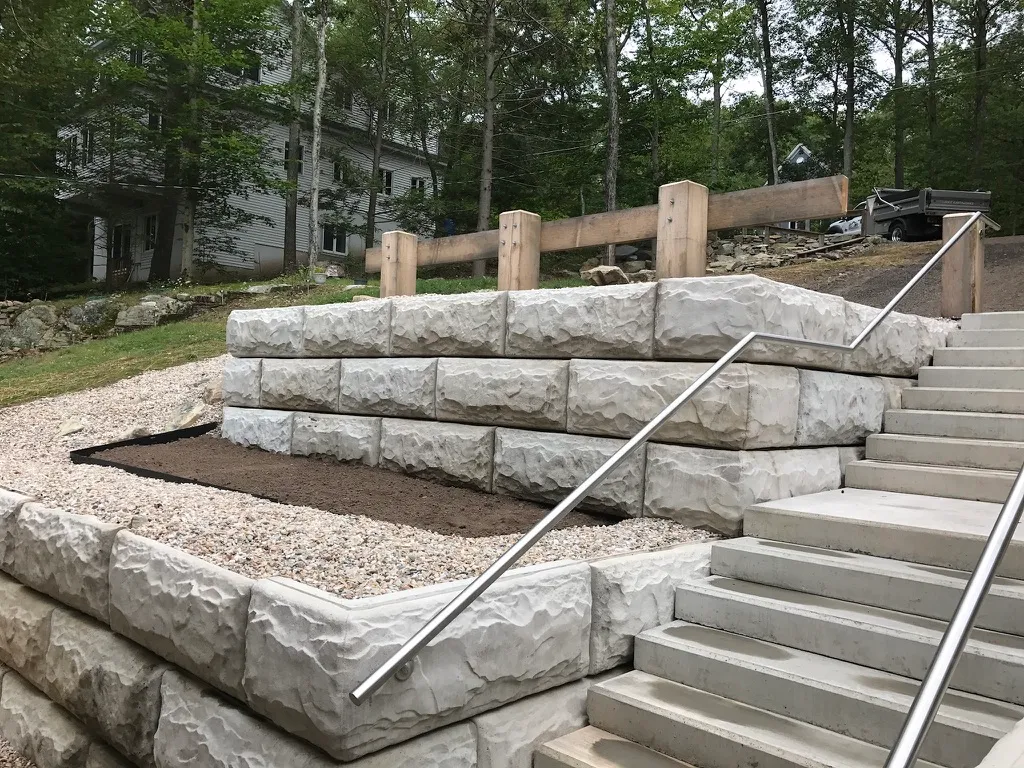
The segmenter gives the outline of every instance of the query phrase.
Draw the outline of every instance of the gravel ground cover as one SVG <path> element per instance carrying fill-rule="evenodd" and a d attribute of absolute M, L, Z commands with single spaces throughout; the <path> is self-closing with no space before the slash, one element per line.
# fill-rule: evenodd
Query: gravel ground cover
<path fill-rule="evenodd" d="M 223 357 L 147 373 L 101 388 L 50 398 L 0 410 L 0 484 L 41 498 L 49 504 L 131 527 L 137 533 L 163 542 L 253 578 L 286 576 L 346 597 L 368 596 L 477 575 L 518 538 L 514 535 L 465 539 L 357 516 L 342 516 L 307 507 L 284 505 L 233 492 L 142 478 L 112 468 L 70 464 L 68 451 L 113 441 L 137 426 L 163 432 L 176 416 L 203 405 L 200 421 L 219 420 L 219 408 L 202 403 L 206 386 L 219 381 Z M 603 527 L 570 528 L 553 532 L 522 560 L 523 564 L 564 559 L 581 559 L 706 539 L 708 535 L 667 521 L 641 518 Z M 60 432 L 83 428 L 64 437 Z"/>
<path fill-rule="evenodd" d="M 7 742 L 0 738 L 0 768 L 35 768 L 34 764 L 21 757 Z"/>

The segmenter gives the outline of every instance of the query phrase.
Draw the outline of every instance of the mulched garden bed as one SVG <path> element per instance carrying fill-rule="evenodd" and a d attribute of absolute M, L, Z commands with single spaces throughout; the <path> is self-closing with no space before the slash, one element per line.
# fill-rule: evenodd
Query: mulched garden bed
<path fill-rule="evenodd" d="M 289 456 L 241 447 L 221 438 L 201 435 L 165 442 L 146 442 L 129 444 L 88 452 L 91 459 L 113 462 L 129 471 L 134 468 L 257 496 L 282 503 L 310 507 L 341 514 L 355 514 L 450 535 L 480 537 L 526 532 L 549 511 L 550 507 L 493 494 L 449 486 L 385 470 L 339 462 L 330 458 Z M 558 527 L 562 528 L 610 525 L 619 521 L 615 517 L 578 511 L 569 514 Z"/>

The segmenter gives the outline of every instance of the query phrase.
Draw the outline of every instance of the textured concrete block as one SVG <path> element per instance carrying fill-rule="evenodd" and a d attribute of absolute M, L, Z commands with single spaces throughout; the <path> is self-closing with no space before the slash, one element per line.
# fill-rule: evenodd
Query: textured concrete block
<path fill-rule="evenodd" d="M 221 433 L 224 438 L 238 445 L 246 447 L 258 447 L 267 451 L 286 454 L 291 452 L 293 420 L 294 413 L 285 411 L 259 410 L 224 407 Z"/>
<path fill-rule="evenodd" d="M 717 359 L 750 332 L 761 331 L 841 344 L 845 343 L 846 325 L 846 303 L 841 297 L 818 293 L 751 275 L 660 280 L 655 327 L 655 357 L 662 359 Z M 831 368 L 842 368 L 842 354 L 758 343 L 743 356 L 743 360 Z"/>
<path fill-rule="evenodd" d="M 656 283 L 509 292 L 508 297 L 507 330 L 505 353 L 508 357 L 559 358 L 615 358 L 642 359 L 652 357 L 655 308 Z"/>
<path fill-rule="evenodd" d="M 507 292 L 478 292 L 468 294 L 411 296 L 393 300 L 391 355 L 396 356 L 503 356 L 504 350 Z"/>
<path fill-rule="evenodd" d="M 486 491 L 491 489 L 494 437 L 494 428 L 432 422 L 421 422 L 392 419 L 383 419 L 381 430 L 380 453 L 380 467 Z"/>
<path fill-rule="evenodd" d="M 102 522 L 98 518 L 73 514 L 60 510 L 50 509 L 38 503 L 28 503 L 23 506 L 17 518 L 15 541 L 15 560 L 12 573 L 19 581 L 64 603 L 104 622 L 108 621 L 108 576 L 110 553 L 119 526 Z"/>
<path fill-rule="evenodd" d="M 16 670 L 31 681 L 41 681 L 50 635 L 50 618 L 57 605 L 54 601 L 5 576 L 0 576 L 0 662 Z"/>
<path fill-rule="evenodd" d="M 587 725 L 586 702 L 589 681 L 582 680 L 525 699 L 473 718 L 473 723 L 477 731 L 479 768 L 532 768 L 534 750 L 543 744 Z"/>
<path fill-rule="evenodd" d="M 84 768 L 90 747 L 91 739 L 84 726 L 13 672 L 8 672 L 3 678 L 0 693 L 0 734 L 14 749 L 40 768 Z"/>
<path fill-rule="evenodd" d="M 429 358 L 398 358 L 394 359 L 347 359 L 342 362 L 339 402 L 336 409 L 342 413 L 409 418 L 435 419 L 435 388 L 437 360 Z"/>
<path fill-rule="evenodd" d="M 0 571 L 9 572 L 14 562 L 14 550 L 16 523 L 17 514 L 23 505 L 33 500 L 29 497 L 0 487 Z"/>
<path fill-rule="evenodd" d="M 360 708 L 350 702 L 348 693 L 467 583 L 444 584 L 366 600 L 346 601 L 293 582 L 264 581 L 255 586 L 247 634 L 245 689 L 251 706 L 289 731 L 317 745 L 339 759 L 350 760 L 514 700 L 581 678 L 589 667 L 590 570 L 584 562 L 521 569 L 500 580 L 418 656 L 408 681 L 391 680 Z"/>
<path fill-rule="evenodd" d="M 304 306 L 233 311 L 229 317 L 226 330 L 228 351 L 232 356 L 256 358 L 300 357 L 302 353 Z"/>
<path fill-rule="evenodd" d="M 371 466 L 377 466 L 379 458 L 381 419 L 372 417 L 295 413 L 291 454 L 302 456 L 320 455 L 333 457 L 341 461 L 362 463 Z"/>
<path fill-rule="evenodd" d="M 920 368 L 928 364 L 934 347 L 934 341 L 919 317 L 895 312 L 887 317 L 858 348 L 847 356 L 845 368 L 849 370 L 877 373 L 894 376 L 914 376 Z M 852 343 L 860 333 L 880 313 L 879 309 L 846 301 L 846 312 L 847 322 L 846 343 Z"/>
<path fill-rule="evenodd" d="M 841 481 L 838 448 L 755 451 L 726 451 L 690 447 L 649 444 L 647 454 L 644 516 L 668 518 L 692 527 L 701 527 L 732 535 L 740 533 L 744 511 L 755 503 L 836 489 Z"/>
<path fill-rule="evenodd" d="M 124 759 L 120 754 L 100 742 L 94 741 L 90 746 L 85 764 L 85 768 L 132 768 L 133 764 Z"/>
<path fill-rule="evenodd" d="M 799 388 L 796 368 L 734 364 L 712 381 L 659 430 L 655 439 L 662 442 L 741 448 L 787 447 L 792 445 L 796 437 Z M 632 437 L 710 367 L 704 363 L 624 362 L 573 360 L 570 364 L 567 429 L 574 433 Z"/>
<path fill-rule="evenodd" d="M 310 306 L 305 308 L 303 354 L 309 357 L 363 357 L 386 356 L 390 350 L 392 303 L 389 299 L 370 302 L 346 303 L 322 306 Z"/>
<path fill-rule="evenodd" d="M 494 464 L 494 491 L 516 497 L 555 504 L 561 501 L 618 450 L 626 441 L 604 438 L 498 428 L 495 437 Z M 621 516 L 639 517 L 642 511 L 643 502 L 644 454 L 642 449 L 635 453 L 593 490 L 580 507 Z"/>
<path fill-rule="evenodd" d="M 867 436 L 881 431 L 882 421 L 888 398 L 882 381 L 874 378 L 827 371 L 801 370 L 799 374 L 799 418 L 797 427 L 796 444 L 800 446 L 839 446 L 863 444 Z"/>
<path fill-rule="evenodd" d="M 225 361 L 222 390 L 223 391 L 224 405 L 229 406 L 256 408 L 260 407 L 260 394 L 262 363 L 262 359 L 246 358 L 237 358 L 228 356 Z"/>
<path fill-rule="evenodd" d="M 341 360 L 306 359 L 302 360 L 264 360 L 262 367 L 260 403 L 263 408 L 273 408 L 332 412 L 337 409 Z"/>
<path fill-rule="evenodd" d="M 666 624 L 674 619 L 675 590 L 681 583 L 709 575 L 711 546 L 707 542 L 651 552 L 634 553 L 591 561 L 592 579 L 592 625 L 590 643 L 590 675 L 595 675 L 632 662 L 635 636 L 647 630 Z"/>
<path fill-rule="evenodd" d="M 151 653 L 114 633 L 108 628 L 71 611 L 56 609 L 51 618 L 50 640 L 41 689 L 53 700 L 84 723 L 89 728 L 140 766 L 153 766 L 153 740 L 160 712 L 160 680 L 169 666 Z"/>
<path fill-rule="evenodd" d="M 241 678 L 244 665 L 244 642 L 252 580 L 160 543 L 123 531 L 115 541 L 110 570 L 110 624 L 114 630 L 232 695 L 242 698 Z"/>
<path fill-rule="evenodd" d="M 436 391 L 436 416 L 438 420 L 544 429 L 565 430 L 569 361 L 479 360 L 444 358 L 438 361 Z"/>

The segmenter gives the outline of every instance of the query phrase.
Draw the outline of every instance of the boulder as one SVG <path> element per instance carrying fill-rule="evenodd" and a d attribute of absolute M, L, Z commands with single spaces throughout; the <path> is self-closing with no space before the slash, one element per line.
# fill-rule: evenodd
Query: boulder
<path fill-rule="evenodd" d="M 139 304 L 118 312 L 114 327 L 123 330 L 131 330 L 155 326 L 183 319 L 191 314 L 194 304 L 189 301 L 182 301 L 168 296 L 158 295 L 150 295 L 142 298 Z"/>
<path fill-rule="evenodd" d="M 222 437 L 238 445 L 246 447 L 258 447 L 267 451 L 286 454 L 291 453 L 293 412 L 225 407 L 223 413 L 223 419 L 221 430 Z"/>
<path fill-rule="evenodd" d="M 504 348 L 507 292 L 478 292 L 468 294 L 411 296 L 394 299 L 392 320 L 391 351 L 392 356 L 503 356 Z"/>
<path fill-rule="evenodd" d="M 341 360 L 317 359 L 285 360 L 267 359 L 262 363 L 260 398 L 260 405 L 264 408 L 305 410 L 323 412 L 335 412 L 338 405 Z"/>
<path fill-rule="evenodd" d="M 258 408 L 260 404 L 260 396 L 262 365 L 262 360 L 250 358 L 238 358 L 229 356 L 225 360 L 222 389 L 225 406 L 232 406 Z"/>
<path fill-rule="evenodd" d="M 342 362 L 340 382 L 340 395 L 337 406 L 338 412 L 355 414 L 410 418 L 433 419 L 435 415 L 435 388 L 437 360 L 432 358 L 406 358 L 368 359 L 346 359 Z"/>
<path fill-rule="evenodd" d="M 580 274 L 581 278 L 588 281 L 593 285 L 598 286 L 628 284 L 630 279 L 621 268 L 616 266 L 600 265 L 588 270 L 581 270 Z"/>
<path fill-rule="evenodd" d="M 387 356 L 390 351 L 390 343 L 393 301 L 381 300 L 368 303 L 355 303 L 351 302 L 322 306 L 306 307 L 303 334 L 305 355 L 312 357 L 366 357 Z"/>
<path fill-rule="evenodd" d="M 380 444 L 380 467 L 485 491 L 491 491 L 494 427 L 486 427 L 392 419 L 382 419 Z"/>
<path fill-rule="evenodd" d="M 348 416 L 296 413 L 294 421 L 291 454 L 301 456 L 330 456 L 340 461 L 361 463 L 370 466 L 377 466 L 379 458 L 381 419 L 372 417 Z"/>
<path fill-rule="evenodd" d="M 47 350 L 65 347 L 77 340 L 81 330 L 71 322 L 60 317 L 52 305 L 40 303 L 29 306 L 18 313 L 10 327 L 0 339 L 0 349 L 24 349 Z"/>
<path fill-rule="evenodd" d="M 235 310 L 229 316 L 226 333 L 228 352 L 235 357 L 270 358 L 283 358 L 298 357 L 302 356 L 304 312 L 304 307 L 286 307 L 281 308 L 250 310 Z"/>
<path fill-rule="evenodd" d="M 95 332 L 108 326 L 111 320 L 116 315 L 113 303 L 107 298 L 89 300 L 82 304 L 71 307 L 68 312 L 68 320 L 86 332 Z"/>
<path fill-rule="evenodd" d="M 440 420 L 492 425 L 502 425 L 561 430 L 565 429 L 569 362 L 507 359 L 474 360 L 470 359 L 443 358 L 438 361 L 436 391 L 436 418 Z"/>

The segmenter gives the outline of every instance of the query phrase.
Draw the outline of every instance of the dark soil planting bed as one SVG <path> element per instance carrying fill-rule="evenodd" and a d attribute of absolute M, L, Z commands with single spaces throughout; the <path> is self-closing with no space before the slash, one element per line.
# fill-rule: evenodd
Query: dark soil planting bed
<path fill-rule="evenodd" d="M 384 470 L 339 462 L 331 458 L 286 456 L 238 446 L 221 438 L 201 434 L 161 440 L 162 435 L 77 452 L 74 461 L 112 465 L 139 474 L 177 481 L 192 482 L 244 493 L 286 504 L 311 507 L 339 514 L 354 514 L 444 534 L 477 537 L 526 532 L 548 512 L 550 507 L 502 496 L 445 485 Z M 608 525 L 618 522 L 618 518 L 587 512 L 573 512 L 562 521 L 560 528 Z"/>

